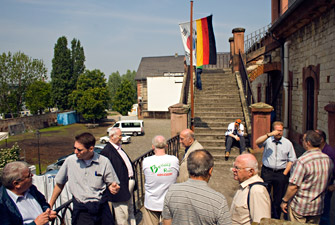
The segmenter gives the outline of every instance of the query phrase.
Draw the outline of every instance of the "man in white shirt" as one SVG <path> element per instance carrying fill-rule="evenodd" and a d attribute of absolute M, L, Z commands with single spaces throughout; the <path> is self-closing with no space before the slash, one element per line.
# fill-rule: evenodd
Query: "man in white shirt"
<path fill-rule="evenodd" d="M 233 144 L 238 143 L 240 148 L 240 154 L 245 151 L 245 144 L 244 131 L 244 127 L 241 120 L 239 119 L 238 119 L 234 122 L 229 124 L 227 130 L 225 134 L 226 136 L 226 147 L 225 154 L 226 160 L 227 160 L 230 154 L 231 148 Z"/>
<path fill-rule="evenodd" d="M 110 140 L 100 154 L 107 157 L 110 161 L 119 179 L 120 183 L 120 191 L 116 194 L 112 194 L 107 191 L 105 191 L 103 198 L 107 198 L 110 205 L 112 211 L 114 207 L 116 224 L 119 225 L 126 225 L 124 224 L 136 225 L 136 221 L 133 208 L 133 192 L 136 187 L 134 176 L 134 170 L 132 162 L 126 153 L 121 147 L 122 131 L 118 128 L 114 128 L 109 132 Z"/>
<path fill-rule="evenodd" d="M 179 161 L 177 157 L 170 155 L 165 154 L 165 149 L 167 145 L 165 138 L 162 136 L 155 136 L 152 141 L 152 148 L 154 149 L 155 155 L 148 157 L 143 160 L 143 170 L 145 178 L 145 189 L 144 212 L 143 219 L 145 225 L 158 225 L 163 208 L 164 202 L 164 198 L 167 192 L 170 185 L 175 183 L 178 175 L 179 167 Z"/>
<path fill-rule="evenodd" d="M 40 225 L 48 223 L 48 221 L 56 218 L 56 212 L 51 210 L 50 207 L 45 198 L 32 183 L 32 177 L 33 175 L 25 162 L 16 161 L 16 162 L 7 163 L 2 172 L 2 185 L 0 188 L 0 206 L 1 224 L 33 224 Z"/>

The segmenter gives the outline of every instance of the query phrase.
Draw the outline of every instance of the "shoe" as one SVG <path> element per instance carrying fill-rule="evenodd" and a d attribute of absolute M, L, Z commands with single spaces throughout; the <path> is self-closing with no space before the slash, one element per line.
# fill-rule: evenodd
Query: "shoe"
<path fill-rule="evenodd" d="M 230 153 L 229 152 L 225 152 L 225 160 L 226 162 L 229 158 Z"/>

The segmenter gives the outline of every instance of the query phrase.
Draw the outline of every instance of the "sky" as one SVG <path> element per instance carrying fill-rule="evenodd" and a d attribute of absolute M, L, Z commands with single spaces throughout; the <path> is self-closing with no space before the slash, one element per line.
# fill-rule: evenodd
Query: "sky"
<path fill-rule="evenodd" d="M 122 76 L 128 69 L 137 71 L 142 57 L 160 56 L 183 55 L 184 53 L 179 27 L 179 23 L 190 21 L 190 1 L 184 0 L 44 0 L 0 0 L 0 53 L 16 52 L 20 51 L 32 58 L 42 60 L 47 68 L 49 77 L 52 67 L 52 60 L 54 52 L 54 47 L 59 37 L 64 36 L 68 39 L 68 49 L 73 38 L 79 39 L 84 49 L 86 59 L 85 65 L 88 70 L 98 69 L 105 73 L 106 78 L 113 72 L 119 71 Z M 246 29 L 245 36 L 269 24 L 271 19 L 271 0 L 252 1 L 248 0 L 193 0 L 193 19 L 198 19 L 213 14 L 213 26 L 218 52 L 229 52 L 229 37 L 232 37 L 232 29 L 242 27 Z"/>

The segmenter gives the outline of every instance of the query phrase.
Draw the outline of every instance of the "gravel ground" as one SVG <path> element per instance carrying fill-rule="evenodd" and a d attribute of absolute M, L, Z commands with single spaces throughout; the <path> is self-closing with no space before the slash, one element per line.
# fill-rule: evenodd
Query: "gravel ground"
<path fill-rule="evenodd" d="M 127 144 L 123 144 L 122 147 L 133 161 L 138 157 L 147 152 L 151 149 L 152 141 L 153 137 L 157 135 L 162 135 L 167 139 L 169 139 L 171 134 L 170 121 L 171 120 L 163 119 L 144 119 L 144 127 L 145 135 L 137 136 L 136 137 L 132 136 L 131 137 L 131 143 Z"/>

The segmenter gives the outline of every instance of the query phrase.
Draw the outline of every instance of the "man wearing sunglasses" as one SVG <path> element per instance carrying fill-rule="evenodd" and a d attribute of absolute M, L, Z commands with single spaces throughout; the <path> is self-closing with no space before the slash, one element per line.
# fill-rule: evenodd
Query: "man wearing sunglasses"
<path fill-rule="evenodd" d="M 4 167 L 2 175 L 2 186 L 0 188 L 0 207 L 1 223 L 2 225 L 13 224 L 33 224 L 40 225 L 45 224 L 56 217 L 56 212 L 51 210 L 50 207 L 45 198 L 32 183 L 32 177 L 33 175 L 25 162 L 18 161 L 9 163 Z"/>
<path fill-rule="evenodd" d="M 120 188 L 118 184 L 119 180 L 109 160 L 105 157 L 94 152 L 95 138 L 91 133 L 83 133 L 76 136 L 74 146 L 74 154 L 67 158 L 54 179 L 56 183 L 50 202 L 52 207 L 63 189 L 66 182 L 68 182 L 68 187 L 70 192 L 73 196 L 73 203 L 72 224 L 98 225 L 99 224 L 114 224 L 113 219 L 107 201 L 101 197 L 103 193 L 107 188 L 112 194 L 116 194 Z"/>
<path fill-rule="evenodd" d="M 239 119 L 236 120 L 236 121 L 229 124 L 227 130 L 225 134 L 226 138 L 226 145 L 225 156 L 226 160 L 228 160 L 233 144 L 238 144 L 240 149 L 240 154 L 245 151 L 245 144 L 244 131 L 244 127 L 241 120 Z"/>

